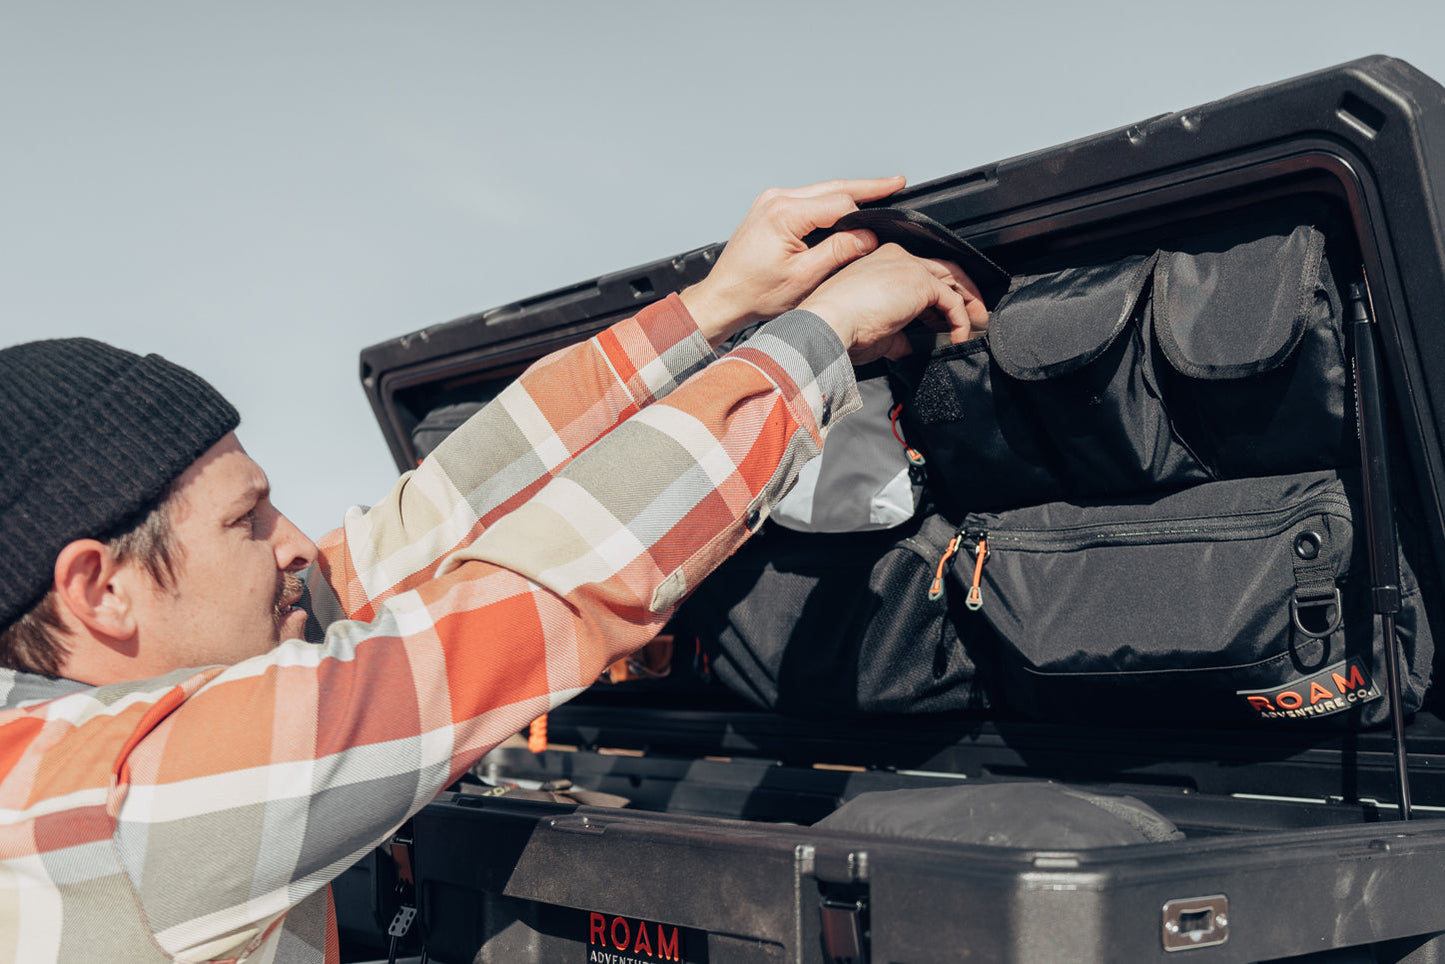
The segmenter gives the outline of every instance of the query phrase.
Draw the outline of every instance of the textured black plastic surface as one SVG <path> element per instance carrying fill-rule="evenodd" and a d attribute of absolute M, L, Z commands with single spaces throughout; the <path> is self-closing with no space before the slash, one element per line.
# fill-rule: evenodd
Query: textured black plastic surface
<path fill-rule="evenodd" d="M 818 896 L 842 887 L 867 896 L 872 961 L 1142 962 L 1172 959 L 1161 942 L 1162 909 L 1167 902 L 1224 893 L 1230 902 L 1230 939 L 1197 959 L 1217 961 L 1258 961 L 1433 932 L 1441 926 L 1436 894 L 1445 821 L 1330 826 L 1068 852 L 1035 851 L 933 842 L 925 844 L 787 825 L 744 823 L 713 817 L 516 804 L 460 795 L 431 805 L 416 821 L 417 871 L 427 883 L 429 948 L 438 961 L 467 961 L 491 938 L 479 961 L 589 961 L 586 927 L 557 911 L 568 909 L 664 924 L 709 934 L 707 960 L 820 960 Z"/>

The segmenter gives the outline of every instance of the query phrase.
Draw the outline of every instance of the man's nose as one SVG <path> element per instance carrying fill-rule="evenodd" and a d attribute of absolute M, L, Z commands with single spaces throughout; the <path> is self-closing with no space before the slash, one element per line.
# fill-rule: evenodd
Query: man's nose
<path fill-rule="evenodd" d="M 317 545 L 283 514 L 278 513 L 274 536 L 277 564 L 282 571 L 297 572 L 309 567 L 317 558 L 318 552 Z"/>

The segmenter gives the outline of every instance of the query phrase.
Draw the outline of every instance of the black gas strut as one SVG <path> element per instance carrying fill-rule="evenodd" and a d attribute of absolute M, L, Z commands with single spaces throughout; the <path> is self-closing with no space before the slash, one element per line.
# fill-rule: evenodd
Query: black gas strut
<path fill-rule="evenodd" d="M 1381 376 L 1367 284 L 1362 281 L 1350 285 L 1351 321 L 1364 495 L 1365 533 L 1368 541 L 1373 611 L 1379 615 L 1384 644 L 1387 689 L 1394 742 L 1396 772 L 1401 820 L 1410 820 L 1411 809 L 1401 690 L 1399 649 L 1395 619 L 1400 607 L 1400 574 L 1388 462 Z"/>

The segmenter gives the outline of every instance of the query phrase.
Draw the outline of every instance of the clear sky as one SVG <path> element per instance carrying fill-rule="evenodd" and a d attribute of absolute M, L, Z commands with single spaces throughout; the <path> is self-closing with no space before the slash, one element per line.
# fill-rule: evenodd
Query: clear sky
<path fill-rule="evenodd" d="M 373 0 L 174 0 L 7 2 L 0 10 L 0 343 L 85 334 L 137 351 L 157 351 L 204 374 L 242 409 L 241 439 L 271 475 L 278 505 L 314 536 L 336 524 L 345 505 L 377 500 L 396 474 L 357 380 L 359 349 L 422 327 L 725 238 L 761 189 L 834 177 L 903 173 L 921 182 L 1372 53 L 1394 54 L 1445 82 L 1445 2 L 990 2 L 598 2 L 511 3 Z"/>

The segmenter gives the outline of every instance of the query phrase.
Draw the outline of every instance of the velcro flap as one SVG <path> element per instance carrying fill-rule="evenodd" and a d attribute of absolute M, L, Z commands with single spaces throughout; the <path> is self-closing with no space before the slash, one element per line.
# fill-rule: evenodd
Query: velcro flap
<path fill-rule="evenodd" d="M 1103 354 L 1127 326 L 1147 282 L 1155 257 L 1133 256 L 1109 264 L 1075 267 L 1047 274 L 1017 279 L 1014 288 L 991 316 L 987 338 L 993 358 L 1005 373 L 1020 380 L 1037 381 L 1076 371 Z"/>
<path fill-rule="evenodd" d="M 1298 346 L 1317 294 L 1324 239 L 1312 226 L 1299 226 L 1287 235 L 1265 237 L 1215 252 L 1165 252 L 1160 256 L 1155 273 L 1155 328 L 1160 346 L 1171 365 L 1185 376 L 1202 379 L 1236 379 L 1272 370 L 1284 362 Z"/>

